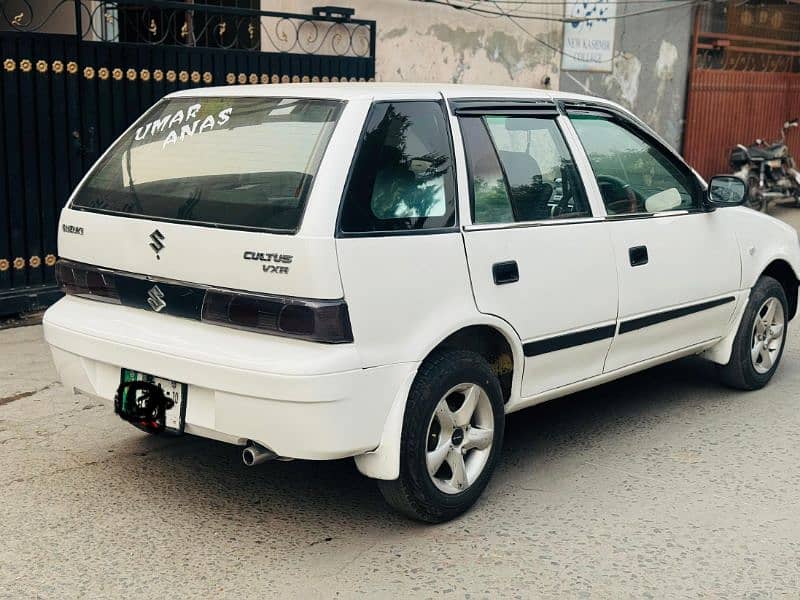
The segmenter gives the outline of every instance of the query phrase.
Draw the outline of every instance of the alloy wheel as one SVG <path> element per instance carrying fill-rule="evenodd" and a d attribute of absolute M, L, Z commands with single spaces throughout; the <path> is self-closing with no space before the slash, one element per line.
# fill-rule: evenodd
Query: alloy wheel
<path fill-rule="evenodd" d="M 784 339 L 785 319 L 783 307 L 780 301 L 774 297 L 770 297 L 762 305 L 757 312 L 752 332 L 751 343 L 751 358 L 754 369 L 761 374 L 765 374 L 771 370 L 780 353 Z"/>
<path fill-rule="evenodd" d="M 465 383 L 453 387 L 441 398 L 435 409 L 430 421 L 426 438 L 426 464 L 428 473 L 435 486 L 441 491 L 448 494 L 455 494 L 465 491 L 479 478 L 490 456 L 494 437 L 494 419 L 490 400 L 485 390 L 477 384 Z"/>

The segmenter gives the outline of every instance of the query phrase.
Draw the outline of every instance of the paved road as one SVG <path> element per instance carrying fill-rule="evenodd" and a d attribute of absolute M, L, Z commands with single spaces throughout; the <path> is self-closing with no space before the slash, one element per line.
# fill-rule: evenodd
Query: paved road
<path fill-rule="evenodd" d="M 432 528 L 408 522 L 387 511 L 373 483 L 359 476 L 351 461 L 270 463 L 255 469 L 244 468 L 234 447 L 198 439 L 151 438 L 120 422 L 107 407 L 88 397 L 70 395 L 58 383 L 38 325 L 0 332 L 0 597 L 194 597 L 337 598 L 341 597 L 524 598 L 798 598 L 800 587 L 800 336 L 794 324 L 780 371 L 767 389 L 744 395 L 717 386 L 712 365 L 690 358 L 511 416 L 502 465 L 478 506 L 457 521 Z M 775 212 L 798 224 L 800 213 L 785 208 Z"/>

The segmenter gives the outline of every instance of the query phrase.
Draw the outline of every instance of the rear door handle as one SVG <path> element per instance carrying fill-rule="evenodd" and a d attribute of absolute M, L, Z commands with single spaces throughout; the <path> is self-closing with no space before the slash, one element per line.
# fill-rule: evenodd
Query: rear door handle
<path fill-rule="evenodd" d="M 499 262 L 492 265 L 492 272 L 495 285 L 500 285 L 512 283 L 519 281 L 519 273 L 518 266 L 516 261 L 507 261 L 503 262 Z"/>
<path fill-rule="evenodd" d="M 647 264 L 649 260 L 648 251 L 646 246 L 637 246 L 629 248 L 629 257 L 631 266 L 639 266 Z"/>

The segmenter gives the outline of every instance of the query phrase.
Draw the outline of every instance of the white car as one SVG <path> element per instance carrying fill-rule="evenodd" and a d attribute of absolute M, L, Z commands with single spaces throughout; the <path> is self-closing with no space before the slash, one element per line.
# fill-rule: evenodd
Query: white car
<path fill-rule="evenodd" d="M 713 178 L 709 186 L 649 128 L 621 107 L 600 99 L 527 89 L 473 86 L 339 83 L 208 88 L 172 93 L 147 112 L 105 154 L 81 182 L 61 215 L 57 275 L 66 296 L 47 311 L 43 326 L 61 379 L 68 388 L 114 401 L 116 413 L 145 431 L 193 434 L 239 445 L 247 465 L 278 457 L 315 460 L 353 457 L 360 472 L 377 480 L 388 503 L 408 516 L 430 522 L 445 521 L 469 509 L 485 488 L 501 452 L 505 414 L 688 355 L 701 354 L 719 365 L 723 382 L 743 390 L 764 387 L 779 365 L 788 323 L 797 310 L 800 246 L 795 230 L 770 217 L 741 207 L 745 184 L 733 177 Z"/>

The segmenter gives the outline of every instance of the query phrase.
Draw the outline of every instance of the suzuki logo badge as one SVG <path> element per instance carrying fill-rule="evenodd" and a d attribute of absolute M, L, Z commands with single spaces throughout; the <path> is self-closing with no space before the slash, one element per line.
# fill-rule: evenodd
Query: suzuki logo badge
<path fill-rule="evenodd" d="M 167 305 L 164 299 L 164 294 L 162 290 L 156 284 L 148 291 L 148 295 L 147 302 L 152 309 L 156 312 L 159 312 L 164 309 Z"/>
<path fill-rule="evenodd" d="M 150 234 L 151 243 L 149 245 L 153 250 L 156 254 L 157 259 L 161 259 L 159 253 L 166 245 L 162 242 L 165 240 L 165 236 L 157 229 Z"/>

